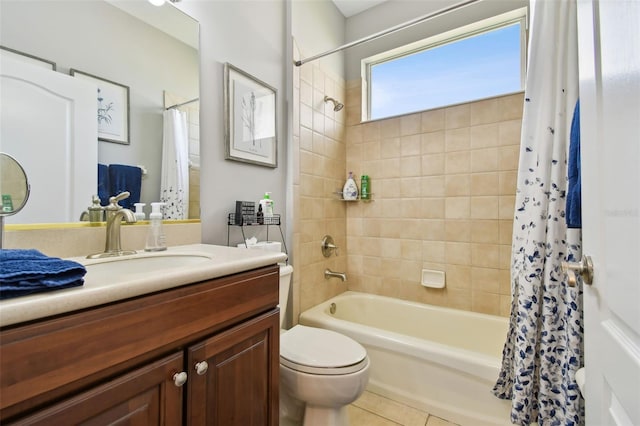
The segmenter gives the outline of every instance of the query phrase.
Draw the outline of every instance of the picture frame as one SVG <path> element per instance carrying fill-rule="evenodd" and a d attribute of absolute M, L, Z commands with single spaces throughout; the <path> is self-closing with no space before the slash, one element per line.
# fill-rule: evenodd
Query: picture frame
<path fill-rule="evenodd" d="M 40 67 L 56 71 L 56 63 L 21 51 L 4 46 L 0 45 L 0 49 L 3 56 L 7 56 L 13 58 L 36 65 Z"/>
<path fill-rule="evenodd" d="M 277 168 L 277 89 L 228 63 L 224 63 L 224 70 L 225 159 L 274 168 Z"/>
<path fill-rule="evenodd" d="M 130 145 L 129 87 L 115 82 L 71 68 L 70 75 L 96 84 L 97 88 L 97 109 L 98 131 L 98 140 L 108 142 L 126 145 Z"/>

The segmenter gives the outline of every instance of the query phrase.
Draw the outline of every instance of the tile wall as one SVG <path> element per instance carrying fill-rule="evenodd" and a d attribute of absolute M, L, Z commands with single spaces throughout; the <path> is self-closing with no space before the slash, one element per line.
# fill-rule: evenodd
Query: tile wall
<path fill-rule="evenodd" d="M 361 101 L 360 81 L 347 83 L 346 154 L 346 170 L 352 170 L 357 175 L 366 174 L 370 176 L 374 201 L 367 203 L 350 203 L 347 207 L 348 289 L 472 311 L 508 316 L 510 304 L 509 266 L 523 98 L 521 93 L 381 120 L 364 123 L 360 122 Z M 446 271 L 446 285 L 445 289 L 431 289 L 420 286 L 422 268 Z"/>
<path fill-rule="evenodd" d="M 361 123 L 360 80 L 347 83 L 323 69 L 321 60 L 294 68 L 293 143 L 293 245 L 292 256 L 294 268 L 292 309 L 294 319 L 302 311 L 348 289 L 472 311 L 508 316 L 510 301 L 509 267 L 523 97 L 520 93 L 387 119 Z M 341 189 L 348 171 L 370 175 L 374 202 L 344 203 L 334 193 Z M 429 289 L 419 285 L 422 268 L 446 272 L 445 289 Z M 340 248 L 338 256 L 327 259 L 321 255 L 320 242 L 324 234 L 331 234 Z M 325 281 L 323 272 L 326 267 L 348 274 L 347 284 L 335 279 Z M 334 113 L 332 105 L 322 102 L 325 95 L 335 97 L 346 105 L 342 111 Z M 294 58 L 300 57 L 301 46 L 294 46 Z"/>
<path fill-rule="evenodd" d="M 345 109 L 335 113 L 332 104 L 325 104 L 324 95 L 329 96 L 344 102 L 345 96 L 344 80 L 323 69 L 321 60 L 294 68 L 293 145 L 293 181 L 294 199 L 293 250 L 292 254 L 294 270 L 293 289 L 293 318 L 297 318 L 298 313 L 346 290 L 348 285 L 335 278 L 325 281 L 324 274 L 325 267 L 341 272 L 347 272 L 346 207 L 334 193 L 343 185 L 346 165 L 344 133 L 346 116 Z M 332 235 L 339 249 L 338 256 L 323 258 L 321 251 L 321 240 L 326 233 Z M 294 46 L 294 58 L 300 58 L 300 47 Z"/>

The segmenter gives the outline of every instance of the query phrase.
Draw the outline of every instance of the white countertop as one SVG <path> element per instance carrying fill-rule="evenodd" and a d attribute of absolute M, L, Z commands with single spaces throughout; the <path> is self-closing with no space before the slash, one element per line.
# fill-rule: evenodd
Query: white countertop
<path fill-rule="evenodd" d="M 140 258 L 178 255 L 203 257 L 200 262 L 182 267 L 173 267 L 168 263 L 151 268 L 141 273 L 129 273 L 118 276 L 118 262 L 126 257 L 95 260 L 89 260 L 83 257 L 69 258 L 89 267 L 83 286 L 40 293 L 0 301 L 0 327 L 91 307 L 167 289 L 249 270 L 285 261 L 287 257 L 284 253 L 202 244 L 189 245 L 170 247 L 165 251 L 153 253 L 142 252 L 126 258 Z M 100 270 L 92 270 L 90 265 L 101 263 Z"/>

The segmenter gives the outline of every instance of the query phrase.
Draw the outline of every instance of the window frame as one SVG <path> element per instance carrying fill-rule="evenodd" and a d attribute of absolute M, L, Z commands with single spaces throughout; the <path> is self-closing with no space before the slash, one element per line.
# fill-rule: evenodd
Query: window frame
<path fill-rule="evenodd" d="M 361 64 L 362 96 L 362 122 L 380 120 L 420 112 L 425 110 L 410 111 L 391 116 L 382 117 L 371 119 L 371 70 L 373 66 L 442 46 L 453 43 L 514 24 L 520 23 L 520 41 L 521 45 L 520 58 L 520 91 L 498 94 L 494 96 L 501 96 L 519 92 L 524 90 L 526 75 L 528 43 L 528 7 L 524 7 L 491 17 L 417 41 L 362 59 Z M 457 104 L 446 104 L 434 108 L 441 108 L 455 105 Z M 475 102 L 483 99 L 471 99 L 465 102 Z"/>

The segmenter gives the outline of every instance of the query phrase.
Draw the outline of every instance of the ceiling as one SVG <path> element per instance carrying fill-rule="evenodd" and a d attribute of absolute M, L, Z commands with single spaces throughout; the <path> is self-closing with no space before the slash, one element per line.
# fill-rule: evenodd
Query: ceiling
<path fill-rule="evenodd" d="M 348 18 L 384 2 L 389 0 L 333 0 L 334 3 L 344 16 Z"/>

